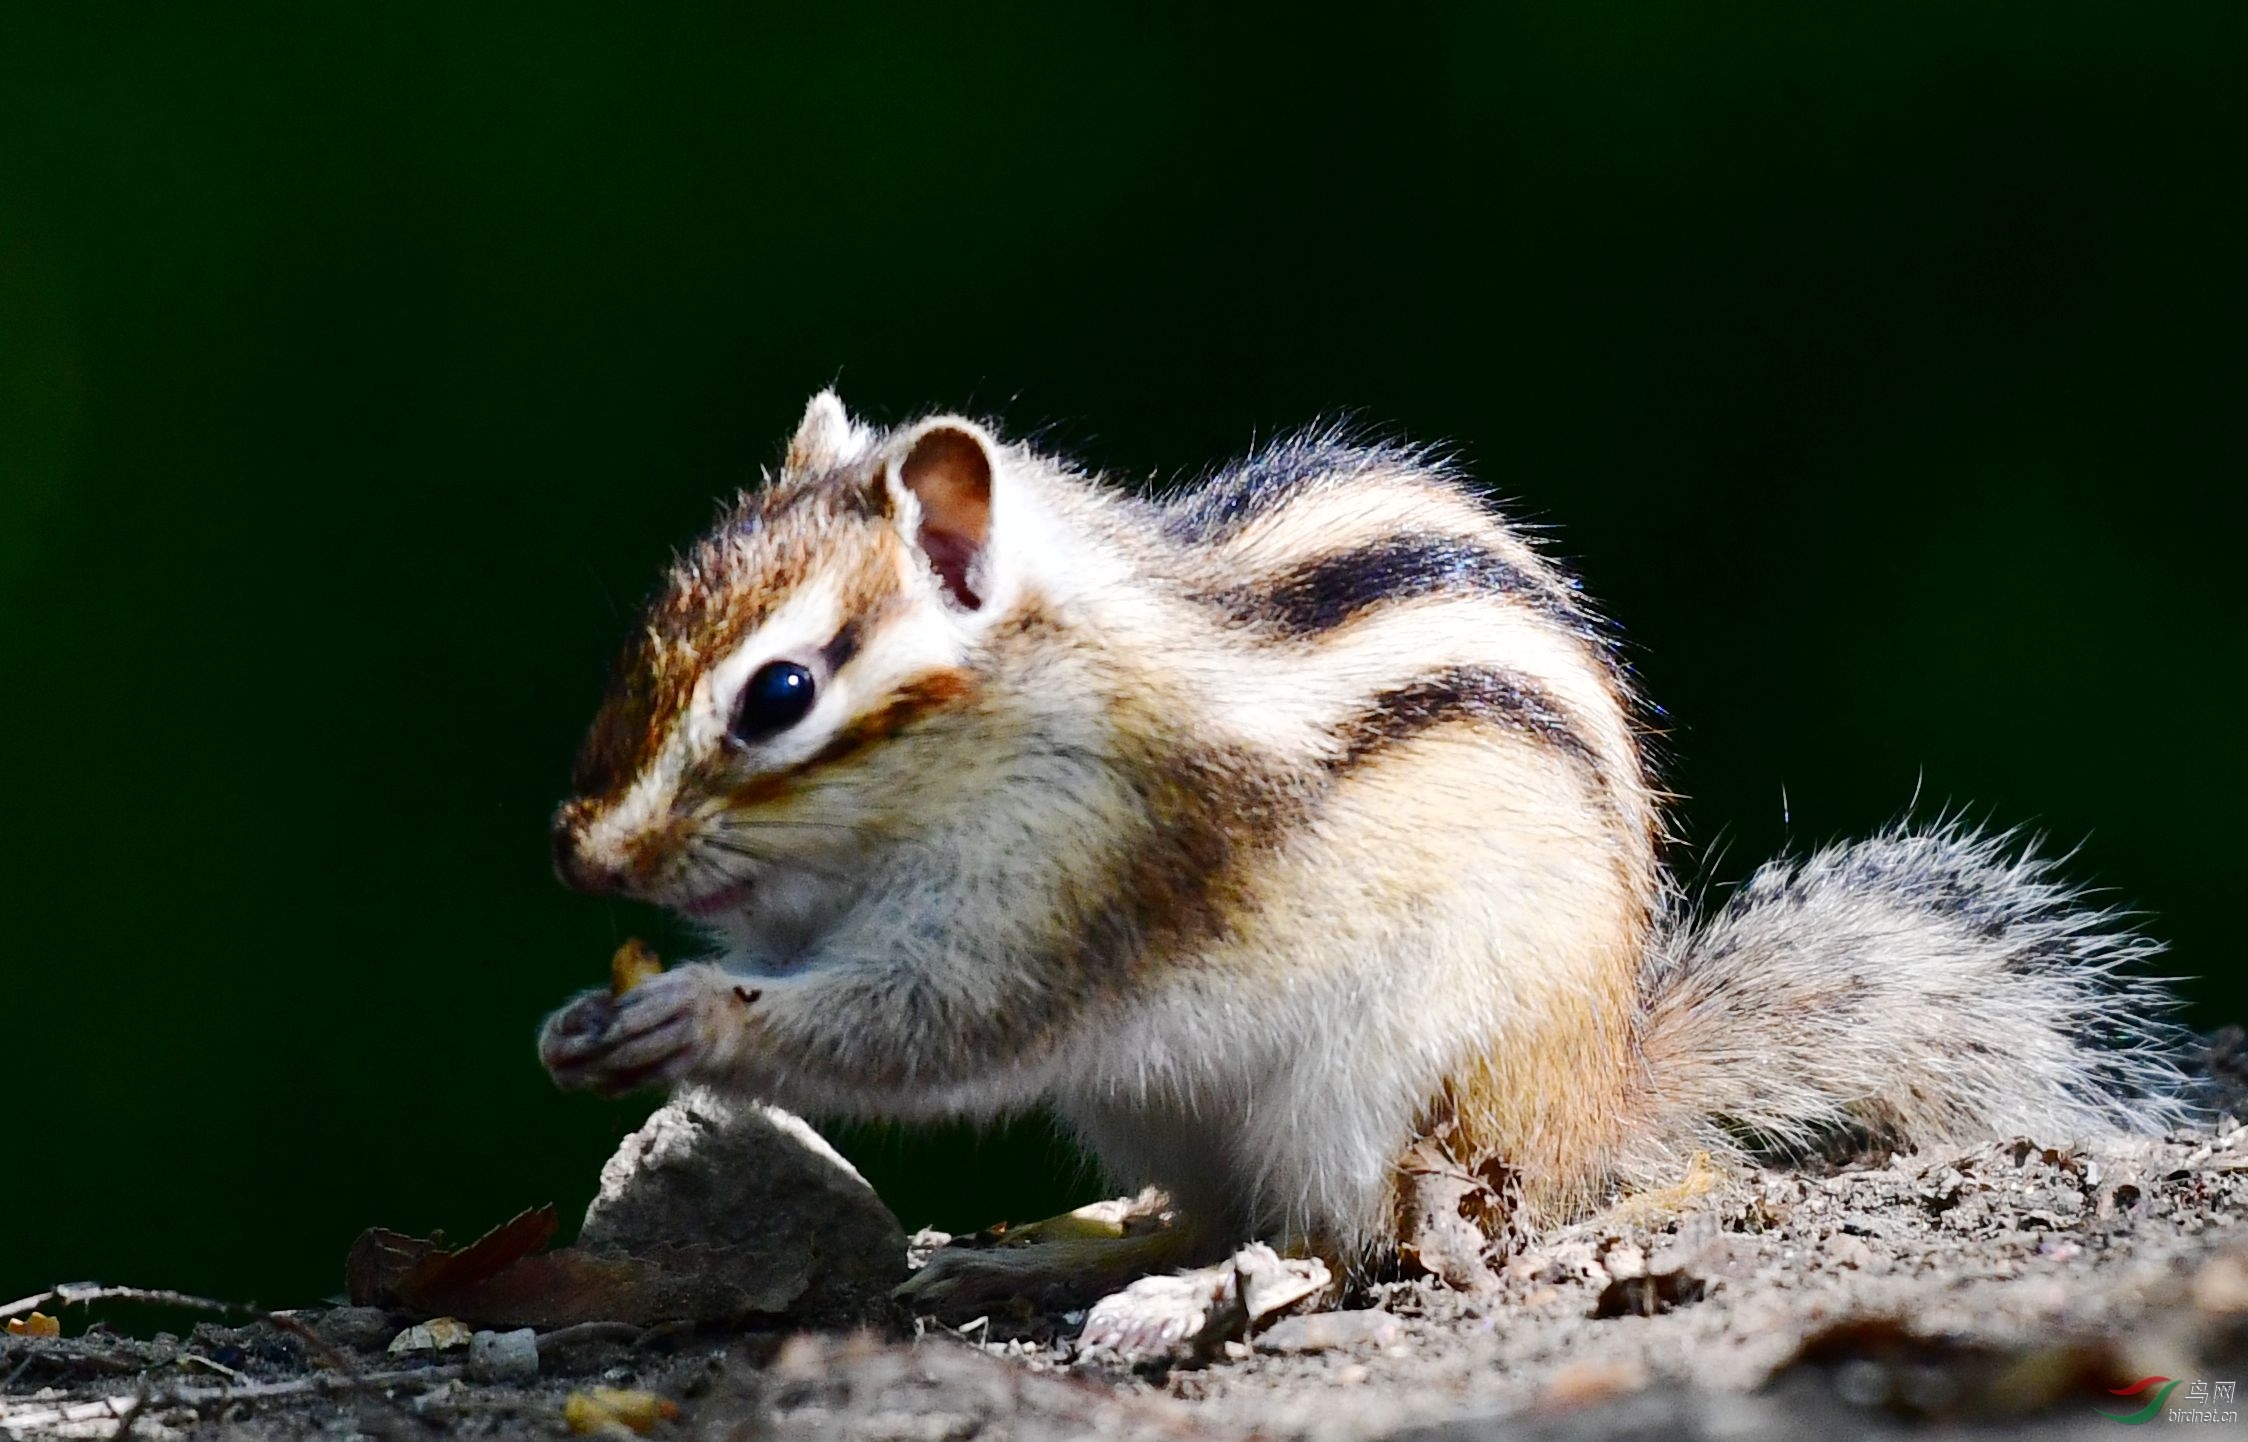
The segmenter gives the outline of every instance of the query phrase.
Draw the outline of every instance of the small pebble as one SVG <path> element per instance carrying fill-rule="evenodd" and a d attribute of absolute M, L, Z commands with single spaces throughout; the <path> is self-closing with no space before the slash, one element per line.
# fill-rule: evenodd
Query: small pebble
<path fill-rule="evenodd" d="M 1305 1353 L 1368 1346 L 1386 1347 L 1400 1338 L 1401 1328 L 1396 1316 L 1379 1310 L 1360 1310 L 1317 1313 L 1287 1318 L 1274 1324 L 1256 1338 L 1258 1350 L 1287 1353 Z"/>
<path fill-rule="evenodd" d="M 1825 1251 L 1830 1261 L 1837 1265 L 1863 1271 L 1875 1270 L 1875 1257 L 1870 1247 L 1862 1239 L 1843 1233 L 1836 1233 L 1826 1242 Z"/>
<path fill-rule="evenodd" d="M 478 1331 L 472 1335 L 469 1346 L 468 1375 L 476 1380 L 490 1382 L 518 1382 L 536 1379 L 540 1368 L 536 1334 L 533 1329 L 525 1328 L 506 1332 Z"/>

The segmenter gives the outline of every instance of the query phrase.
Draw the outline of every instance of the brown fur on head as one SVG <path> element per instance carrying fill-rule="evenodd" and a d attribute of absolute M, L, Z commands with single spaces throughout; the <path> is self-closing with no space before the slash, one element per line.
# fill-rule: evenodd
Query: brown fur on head
<path fill-rule="evenodd" d="M 896 587 L 896 538 L 879 506 L 880 489 L 850 478 L 797 474 L 765 490 L 741 495 L 720 522 L 676 564 L 617 666 L 614 686 L 598 712 L 574 764 L 572 782 L 581 806 L 614 799 L 648 766 L 712 660 L 733 651 L 818 569 L 836 577 L 853 597 L 852 614 L 865 614 Z"/>
<path fill-rule="evenodd" d="M 777 478 L 740 498 L 674 567 L 646 612 L 576 761 L 573 797 L 559 808 L 553 829 L 557 870 L 571 885 L 661 902 L 697 916 L 741 909 L 761 886 L 802 899 L 805 867 L 848 858 L 901 819 L 865 788 L 839 784 L 837 773 L 865 761 L 870 742 L 924 723 L 976 690 L 967 663 L 980 599 L 996 446 L 979 426 L 941 416 L 881 437 L 851 421 L 831 391 L 810 403 Z M 759 680 L 770 667 L 796 673 L 779 681 L 785 724 L 758 723 Z"/>

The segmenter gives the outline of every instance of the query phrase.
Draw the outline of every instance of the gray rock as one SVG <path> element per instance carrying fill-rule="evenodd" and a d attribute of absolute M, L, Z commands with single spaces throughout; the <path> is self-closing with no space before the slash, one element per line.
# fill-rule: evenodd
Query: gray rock
<path fill-rule="evenodd" d="M 374 1307 L 336 1306 L 319 1311 L 296 1314 L 323 1340 L 332 1346 L 350 1350 L 381 1352 L 399 1329 L 387 1312 Z"/>
<path fill-rule="evenodd" d="M 855 1169 L 803 1120 L 774 1106 L 733 1103 L 691 1090 L 672 1099 L 624 1142 L 602 1170 L 599 1193 L 590 1207 L 577 1244 L 590 1250 L 653 1258 L 694 1254 L 698 1265 L 794 1321 L 836 1327 L 864 1321 L 887 1306 L 888 1292 L 906 1275 L 906 1241 L 901 1226 Z"/>

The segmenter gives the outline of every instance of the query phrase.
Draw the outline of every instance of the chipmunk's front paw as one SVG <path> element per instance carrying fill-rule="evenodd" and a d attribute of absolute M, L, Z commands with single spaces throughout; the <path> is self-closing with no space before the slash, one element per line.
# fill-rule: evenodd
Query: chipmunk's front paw
<path fill-rule="evenodd" d="M 717 1052 L 729 1027 L 738 1028 L 756 994 L 740 991 L 715 966 L 695 965 L 655 974 L 619 997 L 607 990 L 588 992 L 546 1019 L 539 1041 L 540 1058 L 558 1085 L 612 1096 L 647 1087 L 669 1087 L 689 1078 Z"/>

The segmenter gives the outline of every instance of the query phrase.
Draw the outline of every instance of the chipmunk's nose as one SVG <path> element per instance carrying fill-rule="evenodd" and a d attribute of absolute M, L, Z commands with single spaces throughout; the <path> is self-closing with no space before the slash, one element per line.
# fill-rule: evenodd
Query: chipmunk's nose
<path fill-rule="evenodd" d="M 551 828 L 550 841 L 555 872 L 564 885 L 581 892 L 598 895 L 615 893 L 622 888 L 623 878 L 619 870 L 599 863 L 587 857 L 579 843 L 578 833 L 566 814 L 557 816 Z"/>

